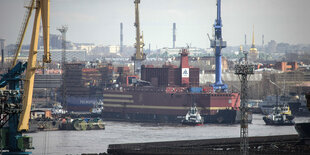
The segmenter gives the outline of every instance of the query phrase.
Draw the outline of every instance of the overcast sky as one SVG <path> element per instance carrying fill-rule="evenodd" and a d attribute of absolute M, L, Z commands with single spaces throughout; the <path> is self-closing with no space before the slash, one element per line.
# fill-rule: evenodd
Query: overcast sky
<path fill-rule="evenodd" d="M 275 40 L 278 42 L 285 42 L 293 44 L 306 44 L 310 43 L 310 0 L 222 0 L 223 39 L 227 41 L 228 45 L 239 45 L 244 43 L 244 34 L 247 34 L 248 40 L 248 44 L 251 42 L 253 25 L 255 25 L 255 37 L 257 46 L 262 44 L 262 34 L 265 34 L 265 44 L 271 40 Z M 134 0 L 51 0 L 50 21 L 51 33 L 56 34 L 60 33 L 55 29 L 63 25 L 68 25 L 67 39 L 74 42 L 83 43 L 81 42 L 107 45 L 119 45 L 120 25 L 122 21 L 124 25 L 124 45 L 133 45 L 135 41 L 134 12 Z M 206 33 L 212 34 L 212 26 L 216 17 L 216 0 L 141 0 L 140 7 L 140 15 L 141 29 L 144 34 L 144 40 L 147 45 L 151 43 L 152 48 L 168 47 L 172 47 L 172 25 L 175 21 L 177 25 L 177 46 L 184 46 L 188 43 L 196 47 L 206 48 L 210 46 Z M 15 43 L 23 18 L 26 9 L 22 7 L 26 4 L 24 0 L 0 0 L 0 38 L 6 39 L 6 44 Z M 33 21 L 30 22 L 24 44 L 29 44 L 31 36 L 30 35 Z"/>

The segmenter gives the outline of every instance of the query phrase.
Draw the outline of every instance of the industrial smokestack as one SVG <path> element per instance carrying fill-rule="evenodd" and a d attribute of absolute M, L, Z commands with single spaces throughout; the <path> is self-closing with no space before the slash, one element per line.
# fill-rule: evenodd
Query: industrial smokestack
<path fill-rule="evenodd" d="M 120 23 L 120 53 L 124 52 L 123 51 L 123 23 Z"/>
<path fill-rule="evenodd" d="M 262 35 L 262 48 L 264 48 L 264 35 Z"/>
<path fill-rule="evenodd" d="M 246 48 L 247 44 L 247 38 L 245 33 L 245 37 L 244 40 L 245 38 L 244 42 L 245 40 L 244 44 L 244 48 Z"/>
<path fill-rule="evenodd" d="M 173 48 L 175 48 L 176 36 L 176 23 L 173 23 Z"/>
<path fill-rule="evenodd" d="M 0 39 L 0 43 L 1 55 L 1 63 L 3 67 L 4 63 L 4 58 L 5 60 L 4 55 L 4 51 L 5 43 L 5 39 Z"/>

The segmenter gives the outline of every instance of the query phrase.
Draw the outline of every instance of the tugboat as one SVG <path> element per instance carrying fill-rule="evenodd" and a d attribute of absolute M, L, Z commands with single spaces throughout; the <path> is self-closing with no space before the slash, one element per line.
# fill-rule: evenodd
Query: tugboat
<path fill-rule="evenodd" d="M 103 105 L 104 105 L 102 100 L 99 100 L 95 105 L 95 107 L 91 109 L 91 113 L 94 114 L 101 114 L 103 109 Z"/>
<path fill-rule="evenodd" d="M 203 119 L 200 114 L 196 106 L 196 104 L 194 104 L 190 109 L 187 114 L 186 113 L 185 119 L 182 120 L 182 124 L 185 125 L 195 126 L 199 126 L 203 125 Z"/>
<path fill-rule="evenodd" d="M 294 120 L 293 122 L 294 117 L 291 113 L 289 106 L 277 106 L 273 108 L 273 113 L 263 117 L 264 122 L 265 120 L 266 125 L 294 125 Z"/>
<path fill-rule="evenodd" d="M 57 115 L 66 114 L 67 112 L 67 111 L 63 109 L 62 105 L 60 103 L 56 103 L 53 105 L 53 109 L 52 107 L 51 111 L 53 115 Z"/>

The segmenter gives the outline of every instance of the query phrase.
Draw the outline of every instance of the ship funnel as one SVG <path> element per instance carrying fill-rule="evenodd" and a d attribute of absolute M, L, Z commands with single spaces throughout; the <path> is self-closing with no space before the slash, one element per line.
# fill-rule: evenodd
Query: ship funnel
<path fill-rule="evenodd" d="M 188 49 L 182 49 L 180 53 L 181 57 L 180 62 L 181 78 L 181 85 L 184 86 L 184 85 L 188 86 L 189 84 L 189 72 L 190 74 L 189 70 L 188 55 L 189 54 Z"/>

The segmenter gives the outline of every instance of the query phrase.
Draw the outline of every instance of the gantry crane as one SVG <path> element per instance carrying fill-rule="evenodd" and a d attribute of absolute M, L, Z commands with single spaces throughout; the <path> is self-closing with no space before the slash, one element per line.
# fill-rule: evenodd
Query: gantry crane
<path fill-rule="evenodd" d="M 134 1 L 135 5 L 135 24 L 134 24 L 136 28 L 136 41 L 135 45 L 136 51 L 134 55 L 133 54 L 132 59 L 134 62 L 134 73 L 139 76 L 140 76 L 141 68 L 141 62 L 146 59 L 146 57 L 145 53 L 143 53 L 144 42 L 143 41 L 143 32 L 141 36 L 140 34 L 140 30 L 139 13 L 139 6 L 140 0 L 136 0 Z"/>
<path fill-rule="evenodd" d="M 222 29 L 221 10 L 221 0 L 217 0 L 217 19 L 215 20 L 215 24 L 213 25 L 214 29 L 214 39 L 212 40 L 210 40 L 210 47 L 215 49 L 216 65 L 216 70 L 215 75 L 216 73 L 216 79 L 214 84 L 212 84 L 214 91 L 226 91 L 228 87 L 227 86 L 227 85 L 222 82 L 221 77 L 222 66 L 221 61 L 221 49 L 226 47 L 226 41 L 223 41 L 222 34 Z"/>
<path fill-rule="evenodd" d="M 0 94 L 1 98 L 1 115 L 5 114 L 5 116 L 9 116 L 1 120 L 1 142 L 3 150 L 7 150 L 10 152 L 3 152 L 3 154 L 31 154 L 31 152 L 25 152 L 26 149 L 32 149 L 32 138 L 27 136 L 23 136 L 21 132 L 29 130 L 29 122 L 33 91 L 34 79 L 35 72 L 36 68 L 37 52 L 40 24 L 40 19 L 42 19 L 43 29 L 44 51 L 43 62 L 47 63 L 51 62 L 49 48 L 49 16 L 50 0 L 32 0 L 29 10 L 26 16 L 28 18 L 23 23 L 23 30 L 21 34 L 21 41 L 19 41 L 18 47 L 21 47 L 20 43 L 21 44 L 26 31 L 26 28 L 29 21 L 31 15 L 32 9 L 36 8 L 31 41 L 29 52 L 28 61 L 23 64 L 20 62 L 16 64 L 18 54 L 19 50 L 16 51 L 15 59 L 12 64 L 13 68 L 6 74 L 3 77 L 0 82 L 0 87 L 4 87 L 9 83 L 9 90 L 2 90 Z M 26 68 L 26 74 L 24 84 L 24 88 L 23 95 L 19 90 L 19 81 L 21 81 L 21 75 Z M 2 127 L 8 121 L 9 123 L 8 127 Z"/>

